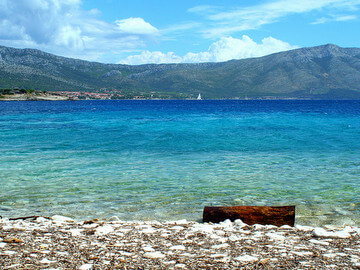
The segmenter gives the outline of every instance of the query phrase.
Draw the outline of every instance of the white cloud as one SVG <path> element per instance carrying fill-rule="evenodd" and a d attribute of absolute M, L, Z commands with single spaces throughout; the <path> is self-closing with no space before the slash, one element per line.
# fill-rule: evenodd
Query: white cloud
<path fill-rule="evenodd" d="M 329 22 L 334 22 L 332 21 L 339 22 L 353 20 L 357 19 L 357 16 L 353 15 L 347 15 L 343 16 L 339 15 L 341 16 L 324 17 L 322 17 L 311 23 L 314 24 L 323 24 Z"/>
<path fill-rule="evenodd" d="M 264 25 L 276 22 L 287 16 L 321 10 L 323 12 L 330 11 L 338 12 L 342 11 L 351 12 L 357 11 L 360 1 L 358 0 L 319 0 L 315 1 L 311 0 L 276 0 L 278 1 L 267 2 L 263 4 L 256 5 L 238 8 L 233 8 L 229 11 L 225 11 L 219 12 L 214 9 L 207 6 L 200 6 L 191 8 L 187 11 L 202 15 L 208 21 L 207 26 L 201 31 L 206 38 L 216 38 L 245 30 L 256 29 Z M 346 14 L 343 18 L 351 18 L 355 16 L 352 14 Z M 322 23 L 324 19 L 320 18 L 318 23 Z"/>
<path fill-rule="evenodd" d="M 218 62 L 227 61 L 233 59 L 241 59 L 253 57 L 259 57 L 273 53 L 297 48 L 296 46 L 292 46 L 288 43 L 271 37 L 264 38 L 261 43 L 257 43 L 245 34 L 241 39 L 226 37 L 222 38 L 211 45 L 207 51 L 196 53 L 188 53 L 182 57 L 178 56 L 171 52 L 165 54 L 157 51 L 155 52 L 145 51 L 138 55 L 129 56 L 124 60 L 119 63 L 135 65 L 150 63 L 187 63 L 210 62 Z"/>
<path fill-rule="evenodd" d="M 195 13 L 197 13 L 202 14 L 207 13 L 209 14 L 214 12 L 218 10 L 219 7 L 218 6 L 204 5 L 199 5 L 201 6 L 196 6 L 188 9 L 188 12 Z"/>
<path fill-rule="evenodd" d="M 201 26 L 201 23 L 191 21 L 193 22 L 186 22 L 179 24 L 172 25 L 166 28 L 161 29 L 161 33 L 164 34 L 171 34 L 173 35 L 177 33 L 178 32 L 182 32 L 188 30 L 197 28 Z"/>
<path fill-rule="evenodd" d="M 143 63 L 167 63 L 221 61 L 259 56 L 273 52 L 294 48 L 290 44 L 270 37 L 265 39 L 258 43 L 246 36 L 239 39 L 228 37 L 234 33 L 238 33 L 245 30 L 256 29 L 265 24 L 276 22 L 290 15 L 314 11 L 324 17 L 315 20 L 314 24 L 332 21 L 344 21 L 356 19 L 360 0 L 278 0 L 262 1 L 257 5 L 233 8 L 227 11 L 224 7 L 205 5 L 191 8 L 187 11 L 202 16 L 206 19 L 195 21 L 193 19 L 166 26 L 159 30 L 149 22 L 140 17 L 120 18 L 111 23 L 100 19 L 101 11 L 97 9 L 87 10 L 82 9 L 82 0 L 0 0 L 0 44 L 5 46 L 37 48 L 55 54 L 95 61 L 116 62 L 129 53 L 145 50 L 148 44 L 161 39 L 164 43 L 194 38 L 194 42 L 200 42 L 199 30 L 203 37 L 210 38 L 217 41 L 212 44 L 208 50 L 179 56 L 172 52 L 164 53 L 157 51 L 144 51 L 137 55 L 130 56 L 122 62 L 138 64 Z"/>
<path fill-rule="evenodd" d="M 154 51 L 152 52 L 148 51 L 144 51 L 140 53 L 142 54 L 128 56 L 126 59 L 119 62 L 121 64 L 137 65 L 151 63 L 159 64 L 164 63 L 178 63 L 182 62 L 182 58 L 178 56 L 176 56 L 173 52 L 163 53 L 159 51 Z"/>
<path fill-rule="evenodd" d="M 129 19 L 117 20 L 115 22 L 119 31 L 126 33 L 138 34 L 143 35 L 156 35 L 160 32 L 157 29 L 150 24 L 146 22 L 141 18 L 127 18 Z"/>
<path fill-rule="evenodd" d="M 159 36 L 159 31 L 152 25 L 141 18 L 129 18 L 115 21 L 114 23 L 109 23 L 96 18 L 101 12 L 96 9 L 86 11 L 80 8 L 81 0 L 0 0 L 0 44 L 7 46 L 22 47 L 29 47 L 41 49 L 52 53 L 90 60 L 98 60 L 103 59 L 102 54 L 121 54 L 125 50 L 132 50 L 136 48 L 143 47 L 150 41 L 152 41 Z"/>
<path fill-rule="evenodd" d="M 357 16 L 353 15 L 350 15 L 346 16 L 340 16 L 334 19 L 337 21 L 346 21 L 353 20 L 357 19 Z"/>

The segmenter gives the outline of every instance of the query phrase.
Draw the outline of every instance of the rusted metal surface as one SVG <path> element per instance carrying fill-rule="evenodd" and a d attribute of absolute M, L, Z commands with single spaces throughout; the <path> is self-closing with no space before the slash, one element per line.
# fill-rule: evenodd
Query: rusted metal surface
<path fill-rule="evenodd" d="M 237 219 L 241 219 L 245 223 L 249 225 L 257 224 L 268 225 L 273 225 L 280 226 L 285 225 L 294 226 L 295 220 L 295 206 L 213 206 L 205 206 L 203 213 L 203 221 L 217 223 L 229 219 L 233 221 Z"/>

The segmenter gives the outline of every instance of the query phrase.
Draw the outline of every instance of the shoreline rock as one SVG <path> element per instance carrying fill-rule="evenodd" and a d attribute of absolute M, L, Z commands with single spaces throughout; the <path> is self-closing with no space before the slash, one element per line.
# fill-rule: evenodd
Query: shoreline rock
<path fill-rule="evenodd" d="M 37 269 L 45 266 L 52 269 L 161 269 L 196 269 L 200 268 L 215 269 L 312 269 L 355 269 L 360 268 L 360 229 L 356 227 L 341 227 L 329 226 L 322 228 L 297 225 L 293 227 L 288 226 L 258 225 L 249 226 L 238 220 L 234 222 L 226 221 L 216 224 L 191 222 L 186 220 L 161 222 L 155 221 L 122 221 L 114 217 L 109 221 L 97 220 L 78 222 L 66 217 L 56 216 L 50 218 L 39 217 L 34 220 L 10 220 L 6 218 L 0 219 L 0 269 L 18 268 Z"/>

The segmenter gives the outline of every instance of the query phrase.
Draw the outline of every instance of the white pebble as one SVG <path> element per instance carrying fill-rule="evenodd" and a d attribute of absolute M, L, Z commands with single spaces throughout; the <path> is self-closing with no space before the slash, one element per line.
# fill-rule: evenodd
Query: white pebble
<path fill-rule="evenodd" d="M 214 249 L 220 249 L 229 247 L 229 244 L 225 243 L 224 244 L 214 245 L 211 247 Z"/>
<path fill-rule="evenodd" d="M 173 267 L 175 267 L 176 270 L 176 268 L 181 269 L 185 269 L 186 267 L 186 265 L 184 264 L 178 263 L 180 264 L 177 264 Z"/>
<path fill-rule="evenodd" d="M 53 261 L 46 259 L 48 258 L 45 258 L 40 261 L 39 262 L 43 264 L 47 264 L 54 263 L 57 261 Z"/>
<path fill-rule="evenodd" d="M 113 216 L 109 218 L 109 221 L 113 222 L 120 221 L 119 217 L 117 216 Z"/>
<path fill-rule="evenodd" d="M 230 240 L 228 241 L 234 242 L 239 240 L 242 238 L 237 237 L 239 236 L 231 235 L 228 239 Z"/>
<path fill-rule="evenodd" d="M 19 269 L 21 266 L 21 264 L 12 264 L 14 265 L 7 266 L 6 269 Z"/>
<path fill-rule="evenodd" d="M 80 236 L 82 231 L 84 230 L 82 229 L 70 229 L 69 232 L 70 232 L 72 236 Z"/>
<path fill-rule="evenodd" d="M 57 254 L 59 256 L 69 256 L 69 252 L 65 251 L 64 252 L 60 251 L 58 251 Z"/>
<path fill-rule="evenodd" d="M 323 254 L 324 257 L 331 258 L 335 258 L 336 256 L 336 254 L 330 253 L 326 253 L 328 254 Z"/>
<path fill-rule="evenodd" d="M 95 235 L 105 235 L 110 233 L 114 231 L 113 227 L 109 225 L 106 225 L 98 227 L 95 231 Z"/>
<path fill-rule="evenodd" d="M 233 225 L 233 224 L 230 219 L 226 219 L 225 221 L 219 223 L 220 226 L 225 227 L 232 227 Z"/>
<path fill-rule="evenodd" d="M 177 262 L 173 260 L 174 261 L 167 261 L 161 262 L 166 265 L 174 264 Z"/>
<path fill-rule="evenodd" d="M 213 258 L 222 258 L 226 256 L 225 254 L 211 254 L 210 257 Z"/>
<path fill-rule="evenodd" d="M 36 217 L 36 222 L 38 223 L 42 223 L 49 222 L 49 220 L 42 217 L 38 217 L 37 219 Z"/>
<path fill-rule="evenodd" d="M 176 245 L 171 247 L 168 249 L 173 250 L 184 250 L 182 251 L 186 250 L 186 247 L 182 245 Z"/>
<path fill-rule="evenodd" d="M 278 227 L 274 225 L 265 225 L 265 229 L 268 230 L 278 229 Z"/>
<path fill-rule="evenodd" d="M 256 230 L 261 230 L 265 229 L 265 225 L 258 224 L 254 224 L 256 225 L 253 225 L 253 228 Z"/>
<path fill-rule="evenodd" d="M 184 227 L 180 226 L 174 226 L 169 228 L 170 230 L 174 230 L 179 231 L 184 229 Z"/>
<path fill-rule="evenodd" d="M 122 255 L 129 257 L 133 256 L 133 253 L 128 252 L 124 251 L 123 251 L 118 252 Z"/>
<path fill-rule="evenodd" d="M 350 234 L 345 230 L 333 232 L 327 231 L 325 229 L 318 227 L 316 228 L 315 228 L 313 232 L 313 236 L 317 237 L 321 237 L 338 238 L 349 238 L 350 236 Z"/>
<path fill-rule="evenodd" d="M 214 229 L 212 225 L 208 224 L 194 224 L 192 227 L 192 231 L 196 232 L 209 233 L 209 234 L 213 233 Z"/>
<path fill-rule="evenodd" d="M 154 252 L 155 250 L 150 246 L 144 246 L 143 249 L 145 252 Z"/>
<path fill-rule="evenodd" d="M 333 237 L 336 238 L 342 238 L 342 239 L 346 238 L 350 238 L 352 236 L 345 230 L 341 230 L 343 231 L 338 231 L 333 233 Z"/>
<path fill-rule="evenodd" d="M 282 235 L 277 233 L 269 233 L 271 232 L 264 234 L 269 237 L 271 240 L 280 241 L 284 241 L 285 239 L 286 238 Z"/>
<path fill-rule="evenodd" d="M 16 254 L 18 252 L 7 250 L 2 253 L 5 255 L 11 256 Z"/>
<path fill-rule="evenodd" d="M 317 244 L 327 246 L 329 245 L 329 242 L 316 240 L 315 239 L 311 239 L 308 241 L 314 244 Z"/>
<path fill-rule="evenodd" d="M 301 231 L 305 231 L 305 232 L 309 231 L 313 231 L 314 229 L 314 227 L 308 226 L 296 225 L 295 228 Z"/>
<path fill-rule="evenodd" d="M 259 258 L 252 256 L 248 255 L 244 255 L 242 256 L 237 257 L 234 259 L 239 261 L 246 262 L 251 262 L 259 260 L 257 259 Z"/>
<path fill-rule="evenodd" d="M 146 258 L 155 259 L 160 259 L 165 257 L 165 255 L 160 252 L 148 252 L 144 254 L 145 259 Z"/>
<path fill-rule="evenodd" d="M 62 223 L 75 222 L 74 220 L 68 217 L 63 216 L 59 215 L 55 215 L 51 217 L 52 220 L 57 223 Z"/>
<path fill-rule="evenodd" d="M 85 264 L 81 265 L 78 269 L 79 270 L 88 270 L 93 268 L 93 264 Z"/>
<path fill-rule="evenodd" d="M 291 253 L 298 256 L 309 256 L 313 254 L 313 253 L 308 251 L 298 252 L 294 251 L 290 251 L 290 253 Z"/>
<path fill-rule="evenodd" d="M 234 225 L 236 225 L 236 226 L 241 228 L 248 225 L 245 223 L 241 220 L 241 219 L 237 219 L 234 221 Z"/>
<path fill-rule="evenodd" d="M 183 220 L 179 220 L 175 221 L 175 224 L 180 225 L 187 225 L 188 223 L 189 222 L 185 219 L 181 219 Z"/>
<path fill-rule="evenodd" d="M 288 225 L 283 225 L 279 228 L 282 229 L 289 229 L 293 230 L 294 228 Z"/>
<path fill-rule="evenodd" d="M 144 229 L 143 228 L 142 233 L 148 234 L 151 234 L 156 232 L 156 230 L 152 228 L 146 228 L 148 229 Z"/>

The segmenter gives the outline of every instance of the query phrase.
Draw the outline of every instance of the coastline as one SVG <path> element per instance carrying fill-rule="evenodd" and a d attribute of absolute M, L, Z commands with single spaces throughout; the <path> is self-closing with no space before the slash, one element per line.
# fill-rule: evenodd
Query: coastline
<path fill-rule="evenodd" d="M 258 225 L 249 226 L 238 220 L 232 222 L 228 220 L 217 224 L 192 222 L 184 220 L 159 222 L 155 221 L 122 221 L 115 216 L 106 221 L 96 219 L 78 222 L 64 216 L 54 216 L 50 218 L 38 217 L 33 220 L 10 220 L 6 218 L 0 219 L 0 269 L 37 269 L 41 268 L 54 269 L 194 269 L 202 268 L 211 269 L 327 269 L 360 269 L 360 229 L 356 227 L 339 227 L 333 226 L 315 227 L 296 225 L 292 227 L 288 226 Z"/>
<path fill-rule="evenodd" d="M 65 101 L 69 100 L 69 98 L 64 96 L 59 95 L 41 94 L 43 95 L 23 94 L 16 94 L 12 95 L 3 95 L 0 99 L 0 101 Z"/>
<path fill-rule="evenodd" d="M 91 99 L 78 99 L 70 97 L 65 95 L 60 95 L 44 94 L 38 95 L 16 94 L 14 95 L 0 95 L 0 101 L 194 101 L 198 102 L 209 101 L 359 101 L 360 99 L 333 99 L 299 98 L 286 97 L 280 98 L 273 97 L 251 98 L 211 98 L 198 100 L 194 98 L 186 98 L 182 99 L 170 98 L 135 98 L 113 99 L 99 99 L 95 98 Z"/>

